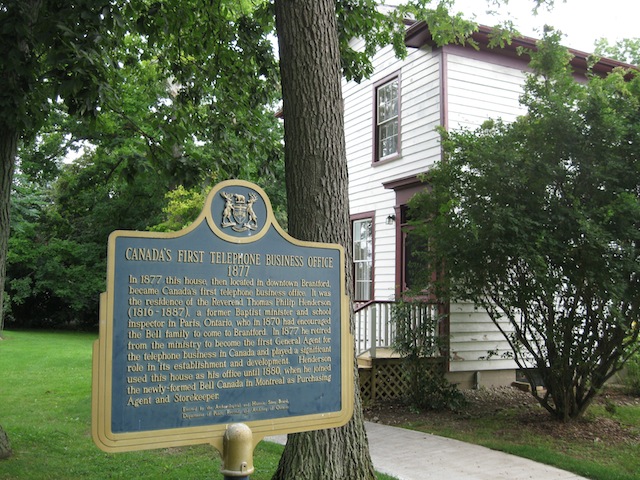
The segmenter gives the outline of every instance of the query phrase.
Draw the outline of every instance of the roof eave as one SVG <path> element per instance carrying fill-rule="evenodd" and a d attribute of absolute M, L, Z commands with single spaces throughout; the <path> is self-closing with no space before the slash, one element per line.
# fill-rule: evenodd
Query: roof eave
<path fill-rule="evenodd" d="M 488 47 L 490 35 L 493 29 L 487 26 L 479 25 L 477 30 L 470 37 L 478 44 L 480 49 L 515 54 L 519 47 L 536 51 L 538 40 L 532 37 L 520 36 L 513 37 L 511 43 L 499 49 Z M 422 21 L 418 21 L 410 25 L 405 34 L 405 43 L 408 47 L 419 48 L 425 45 L 436 46 L 436 44 L 426 22 Z M 622 62 L 608 58 L 602 56 L 597 63 L 593 65 L 593 71 L 597 73 L 604 74 L 611 72 L 614 68 L 622 68 L 630 70 L 638 70 L 638 67 Z M 589 61 L 588 60 L 591 54 L 577 50 L 568 48 L 573 57 L 571 63 L 574 68 L 581 70 L 587 70 Z"/>

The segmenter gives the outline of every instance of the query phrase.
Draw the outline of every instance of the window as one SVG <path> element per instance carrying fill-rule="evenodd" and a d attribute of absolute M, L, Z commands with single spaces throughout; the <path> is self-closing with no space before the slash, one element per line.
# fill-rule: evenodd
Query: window
<path fill-rule="evenodd" d="M 367 301 L 372 299 L 373 283 L 373 276 L 372 272 L 373 262 L 373 246 L 372 223 L 372 218 L 361 218 L 353 221 L 353 247 L 354 269 L 354 301 Z"/>
<path fill-rule="evenodd" d="M 399 75 L 376 86 L 375 91 L 375 161 L 387 159 L 399 154 L 399 115 L 400 111 L 399 106 Z"/>

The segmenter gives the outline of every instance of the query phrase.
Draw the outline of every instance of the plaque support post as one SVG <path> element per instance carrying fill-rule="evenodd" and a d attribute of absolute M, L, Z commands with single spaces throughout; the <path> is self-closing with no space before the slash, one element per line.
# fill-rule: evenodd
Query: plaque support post
<path fill-rule="evenodd" d="M 223 445 L 222 458 L 223 462 L 221 472 L 223 475 L 224 480 L 249 480 L 249 475 L 254 472 L 253 459 L 253 452 L 254 448 L 252 431 L 246 424 L 240 423 L 236 423 L 228 426 L 223 437 Z"/>

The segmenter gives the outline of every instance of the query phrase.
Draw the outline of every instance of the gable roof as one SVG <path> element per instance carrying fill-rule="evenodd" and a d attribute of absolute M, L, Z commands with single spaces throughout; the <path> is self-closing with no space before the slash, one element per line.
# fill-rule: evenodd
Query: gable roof
<path fill-rule="evenodd" d="M 489 51 L 495 54 L 503 55 L 513 57 L 521 57 L 516 50 L 520 47 L 536 51 L 538 39 L 525 36 L 515 36 L 510 44 L 500 47 L 489 47 L 489 38 L 493 28 L 482 25 L 478 25 L 478 29 L 470 37 L 477 43 L 480 50 Z M 416 21 L 408 27 L 405 37 L 405 44 L 409 47 L 419 48 L 425 45 L 436 46 L 426 21 Z M 637 66 L 632 65 L 605 57 L 603 57 L 592 68 L 593 72 L 602 75 L 606 75 L 616 68 L 622 68 L 632 70 L 638 70 Z M 586 71 L 588 67 L 588 60 L 592 54 L 569 48 L 568 50 L 573 56 L 571 63 L 575 70 L 580 71 Z"/>

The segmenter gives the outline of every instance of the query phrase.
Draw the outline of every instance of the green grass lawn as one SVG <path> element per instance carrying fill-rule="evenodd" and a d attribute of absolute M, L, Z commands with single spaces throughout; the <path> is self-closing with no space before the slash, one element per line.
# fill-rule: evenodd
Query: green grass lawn
<path fill-rule="evenodd" d="M 91 438 L 91 348 L 96 334 L 36 332 L 5 332 L 5 339 L 0 342 L 0 364 L 3 370 L 0 385 L 0 423 L 10 436 L 14 457 L 0 462 L 0 479 L 89 479 L 221 479 L 219 453 L 208 445 L 120 453 L 105 453 L 96 447 Z M 559 467 L 596 480 L 640 480 L 640 447 L 637 443 L 617 444 L 587 440 L 568 441 L 540 435 L 516 425 L 512 412 L 504 411 L 489 418 L 467 418 L 464 429 L 414 423 L 404 426 L 486 446 Z M 278 463 L 283 446 L 261 441 L 254 454 L 255 473 L 251 475 L 252 480 L 270 479 Z M 595 405 L 588 415 L 609 418 L 640 433 L 640 406 L 618 406 L 614 410 Z M 380 474 L 379 479 L 392 479 Z"/>
<path fill-rule="evenodd" d="M 12 332 L 5 332 L 5 339 L 0 341 L 0 364 L 3 368 L 0 383 L 0 423 L 8 433 L 14 454 L 11 458 L 0 462 L 0 479 L 56 480 L 65 479 L 99 480 L 110 479 L 210 479 L 221 478 L 219 453 L 208 445 L 119 453 L 105 453 L 98 449 L 91 438 L 91 367 L 92 343 L 98 337 L 94 334 L 42 332 Z M 252 480 L 269 480 L 277 466 L 283 446 L 261 441 L 254 454 L 255 471 L 251 476 Z M 380 479 L 393 479 L 380 474 Z"/>

